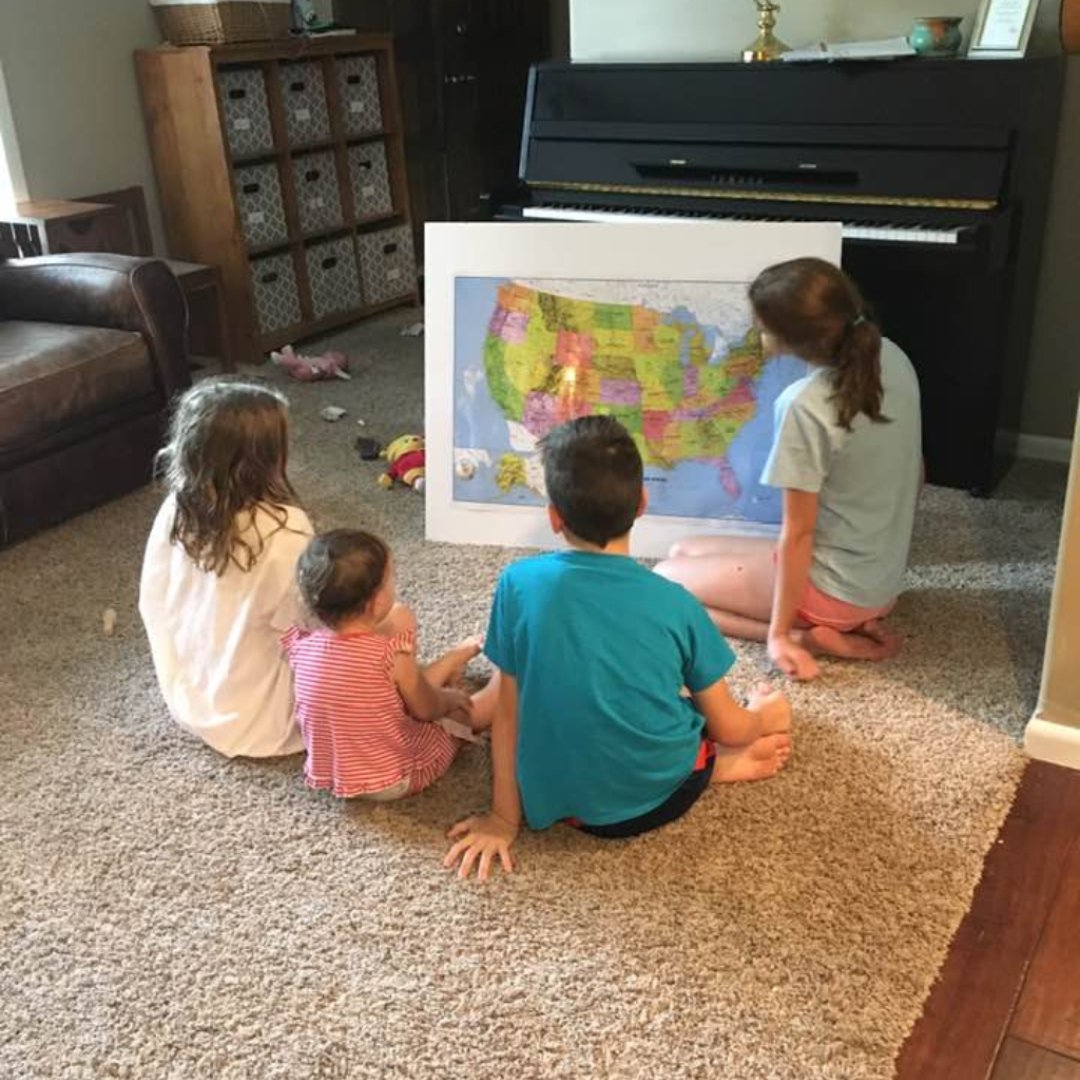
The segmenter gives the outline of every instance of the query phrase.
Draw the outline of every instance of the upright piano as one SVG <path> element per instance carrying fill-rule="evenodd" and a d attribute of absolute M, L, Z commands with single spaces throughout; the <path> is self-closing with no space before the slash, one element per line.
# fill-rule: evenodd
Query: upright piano
<path fill-rule="evenodd" d="M 1005 61 L 917 60 L 831 64 L 540 64 L 530 71 L 517 189 L 495 201 L 494 217 L 525 222 L 664 220 L 842 221 L 844 268 L 859 282 L 884 331 L 908 352 L 919 374 L 923 405 L 924 447 L 929 481 L 988 495 L 1014 456 L 1031 336 L 1061 97 L 1062 62 L 1053 58 Z"/>

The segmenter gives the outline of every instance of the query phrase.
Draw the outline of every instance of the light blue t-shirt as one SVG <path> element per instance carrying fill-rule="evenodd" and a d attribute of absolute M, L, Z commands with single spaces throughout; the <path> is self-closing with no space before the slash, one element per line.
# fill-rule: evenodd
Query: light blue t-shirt
<path fill-rule="evenodd" d="M 661 805 L 691 774 L 701 743 L 705 721 L 689 699 L 679 696 L 682 686 L 699 693 L 723 678 L 735 660 L 732 650 L 710 621 L 701 605 L 682 587 L 645 569 L 630 557 L 573 550 L 523 559 L 504 570 L 496 588 L 484 652 L 500 670 L 516 678 L 518 685 L 517 779 L 528 825 L 540 830 L 563 818 L 576 818 L 588 825 L 604 825 L 630 820 Z"/>
<path fill-rule="evenodd" d="M 921 454 L 920 398 L 917 376 L 906 354 L 890 340 L 883 338 L 881 356 L 883 393 L 882 414 L 889 423 L 875 423 L 861 412 L 853 421 L 850 433 L 839 426 L 830 370 L 822 367 L 787 387 L 775 403 L 775 440 L 761 480 L 774 487 L 819 493 L 819 505 L 810 575 L 813 585 L 831 597 L 864 607 L 886 606 L 902 591 L 920 482 Z"/>

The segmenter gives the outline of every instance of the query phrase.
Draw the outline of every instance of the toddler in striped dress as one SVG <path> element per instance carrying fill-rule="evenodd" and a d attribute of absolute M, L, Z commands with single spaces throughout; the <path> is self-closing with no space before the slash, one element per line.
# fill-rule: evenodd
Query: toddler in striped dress
<path fill-rule="evenodd" d="M 423 669 L 415 656 L 416 621 L 409 609 L 396 602 L 391 551 L 380 538 L 359 530 L 336 530 L 314 537 L 299 559 L 297 572 L 301 596 L 320 627 L 313 630 L 293 626 L 281 639 L 294 674 L 295 716 L 306 747 L 305 777 L 310 788 L 331 790 L 335 795 L 386 801 L 420 792 L 446 773 L 461 743 L 438 722 L 450 719 L 476 732 L 489 726 L 498 687 L 493 682 L 473 696 L 451 686 L 480 648 L 478 640 L 466 641 Z"/>

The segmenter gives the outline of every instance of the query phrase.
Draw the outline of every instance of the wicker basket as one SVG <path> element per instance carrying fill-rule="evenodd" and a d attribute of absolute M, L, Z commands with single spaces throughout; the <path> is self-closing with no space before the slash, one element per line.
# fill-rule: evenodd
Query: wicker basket
<path fill-rule="evenodd" d="M 291 24 L 291 6 L 288 0 L 220 0 L 209 2 L 185 2 L 181 0 L 151 0 L 163 38 L 174 45 L 223 44 L 274 40 L 289 36 Z"/>

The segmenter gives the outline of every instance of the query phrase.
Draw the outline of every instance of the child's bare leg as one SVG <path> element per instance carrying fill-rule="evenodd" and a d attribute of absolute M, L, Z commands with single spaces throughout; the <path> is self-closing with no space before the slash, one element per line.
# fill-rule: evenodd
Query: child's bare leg
<path fill-rule="evenodd" d="M 788 733 L 762 736 L 745 747 L 730 748 L 717 745 L 711 783 L 725 783 L 769 779 L 786 766 L 791 756 L 791 738 Z"/>
<path fill-rule="evenodd" d="M 733 535 L 723 536 L 705 535 L 685 538 L 673 544 L 668 553 L 668 560 L 709 556 L 744 557 L 755 554 L 763 538 Z"/>
<path fill-rule="evenodd" d="M 469 661 L 481 652 L 481 642 L 479 638 L 473 637 L 465 640 L 423 668 L 424 674 L 433 685 L 441 687 L 447 686 L 459 680 Z"/>
<path fill-rule="evenodd" d="M 472 730 L 476 733 L 490 729 L 492 723 L 499 690 L 500 672 L 496 670 L 489 682 L 481 689 L 472 695 L 473 713 L 471 719 Z"/>
<path fill-rule="evenodd" d="M 750 641 L 766 641 L 769 623 L 707 606 L 706 610 L 712 622 L 727 637 L 733 637 Z"/>
<path fill-rule="evenodd" d="M 739 629 L 744 630 L 752 640 L 762 640 L 762 626 L 767 629 L 771 614 L 776 572 L 773 558 L 774 542 L 767 538 L 741 537 L 729 547 L 712 554 L 702 554 L 668 559 L 657 565 L 654 571 L 684 586 L 708 608 L 721 629 L 740 637 Z"/>

